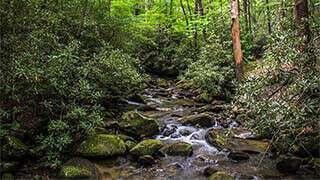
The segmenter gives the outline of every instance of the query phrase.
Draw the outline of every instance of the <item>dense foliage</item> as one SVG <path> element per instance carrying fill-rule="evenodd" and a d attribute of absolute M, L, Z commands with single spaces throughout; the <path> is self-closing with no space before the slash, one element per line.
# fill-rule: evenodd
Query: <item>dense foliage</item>
<path fill-rule="evenodd" d="M 274 149 L 279 153 L 291 153 L 307 156 L 319 156 L 319 113 L 320 109 L 319 42 L 319 3 L 315 0 L 310 1 L 310 17 L 304 22 L 310 26 L 312 36 L 305 49 L 300 45 L 306 42 L 300 39 L 297 27 L 292 24 L 294 1 L 257 0 L 248 5 L 240 8 L 241 41 L 245 67 L 245 78 L 242 84 L 235 80 L 231 33 L 230 2 L 226 0 L 216 1 L 186 0 L 173 1 L 111 0 L 61 0 L 57 1 L 39 0 L 2 0 L 0 8 L 1 21 L 0 76 L 0 139 L 3 143 L 2 156 L 10 160 L 18 154 L 38 159 L 40 165 L 52 168 L 58 168 L 66 154 L 72 151 L 72 147 L 97 129 L 104 126 L 112 114 L 111 109 L 121 109 L 117 106 L 119 101 L 131 97 L 144 88 L 148 74 L 178 79 L 180 88 L 191 92 L 200 101 L 209 103 L 216 99 L 233 100 L 247 113 L 239 115 L 238 119 L 264 138 L 272 139 Z"/>

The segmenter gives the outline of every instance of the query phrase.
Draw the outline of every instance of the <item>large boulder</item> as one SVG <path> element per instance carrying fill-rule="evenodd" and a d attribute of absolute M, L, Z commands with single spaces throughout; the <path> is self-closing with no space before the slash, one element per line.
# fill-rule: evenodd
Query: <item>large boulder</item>
<path fill-rule="evenodd" d="M 145 140 L 139 143 L 134 147 L 130 150 L 130 154 L 137 157 L 142 156 L 148 155 L 152 156 L 156 154 L 160 148 L 162 148 L 164 145 L 162 141 L 153 139 L 147 139 L 149 140 Z"/>
<path fill-rule="evenodd" d="M 168 155 L 175 156 L 191 156 L 193 152 L 193 149 L 191 144 L 184 142 L 175 142 L 177 143 L 170 144 L 163 147 L 160 151 Z"/>
<path fill-rule="evenodd" d="M 156 135 L 158 135 L 160 132 L 160 127 L 158 123 L 155 119 L 146 117 L 139 113 L 137 112 L 131 111 L 126 113 L 122 116 L 122 120 L 120 124 L 121 129 L 125 132 L 136 137 L 140 137 L 141 138 L 146 137 L 150 137 Z"/>
<path fill-rule="evenodd" d="M 59 173 L 60 178 L 73 179 L 84 179 L 82 178 L 89 179 L 98 179 L 99 176 L 98 171 L 94 164 L 92 163 L 88 160 L 80 158 L 75 158 L 70 160 L 63 165 L 62 166 Z"/>
<path fill-rule="evenodd" d="M 227 172 L 221 171 L 219 171 L 211 175 L 208 179 L 209 180 L 234 180 L 235 178 Z"/>
<path fill-rule="evenodd" d="M 225 130 L 221 129 L 211 129 L 209 130 L 208 130 L 205 136 L 207 142 L 211 145 L 219 149 L 226 149 L 231 150 L 237 152 L 244 152 L 252 154 L 257 154 L 266 152 L 268 148 L 270 142 L 257 140 L 249 139 L 244 139 L 230 136 Z"/>
<path fill-rule="evenodd" d="M 215 123 L 213 118 L 207 113 L 202 113 L 200 114 L 192 115 L 184 117 L 178 120 L 184 125 L 190 125 L 202 127 L 211 127 Z"/>
<path fill-rule="evenodd" d="M 91 158 L 100 158 L 111 157 L 119 155 L 124 154 L 126 150 L 126 145 L 122 139 L 117 136 L 113 135 L 105 134 L 99 134 L 90 137 L 86 140 L 80 144 L 79 148 L 77 149 L 77 153 L 81 156 Z"/>

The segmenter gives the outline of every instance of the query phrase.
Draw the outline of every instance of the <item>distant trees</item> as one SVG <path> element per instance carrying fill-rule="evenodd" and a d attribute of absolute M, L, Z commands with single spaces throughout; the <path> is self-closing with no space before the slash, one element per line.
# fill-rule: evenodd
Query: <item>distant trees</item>
<path fill-rule="evenodd" d="M 240 29 L 239 16 L 238 1 L 236 0 L 231 0 L 231 11 L 232 27 L 231 31 L 232 35 L 233 51 L 235 62 L 236 68 L 235 66 L 236 76 L 239 81 L 241 81 L 243 75 L 243 71 L 242 62 L 243 56 L 241 48 L 240 35 Z"/>

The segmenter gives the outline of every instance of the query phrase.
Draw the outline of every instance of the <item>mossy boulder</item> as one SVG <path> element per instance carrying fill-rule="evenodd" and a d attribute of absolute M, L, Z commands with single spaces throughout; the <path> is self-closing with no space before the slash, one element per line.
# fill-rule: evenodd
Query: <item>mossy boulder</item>
<path fill-rule="evenodd" d="M 227 149 L 236 152 L 244 152 L 252 154 L 256 154 L 263 153 L 268 149 L 269 143 L 270 142 L 257 140 L 249 139 L 245 139 L 233 137 L 230 136 L 232 135 L 228 135 L 227 136 L 228 132 L 222 129 L 211 129 L 209 130 L 208 130 L 205 136 L 207 142 L 211 145 L 219 149 Z M 231 133 L 228 134 L 232 134 L 232 131 Z"/>
<path fill-rule="evenodd" d="M 225 130 L 219 129 L 212 129 L 208 130 L 205 136 L 206 141 L 211 145 L 217 148 L 218 149 L 222 149 L 227 147 L 229 141 L 227 136 L 224 131 Z"/>
<path fill-rule="evenodd" d="M 129 149 L 129 151 L 134 147 L 138 144 L 137 143 L 133 141 L 129 140 L 127 141 L 125 141 L 126 147 L 128 151 Z"/>
<path fill-rule="evenodd" d="M 88 160 L 80 158 L 75 158 L 70 160 L 61 167 L 59 174 L 60 178 L 75 179 L 83 179 L 81 178 L 90 179 L 98 179 L 99 175 L 98 176 L 98 171 L 94 164 L 92 163 Z"/>
<path fill-rule="evenodd" d="M 227 172 L 221 171 L 219 171 L 211 175 L 208 179 L 209 180 L 234 180 L 235 178 Z"/>
<path fill-rule="evenodd" d="M 28 152 L 28 146 L 24 144 L 21 140 L 13 136 L 8 136 L 4 138 L 4 140 L 2 150 L 2 160 L 18 160 L 23 158 Z"/>
<path fill-rule="evenodd" d="M 81 156 L 91 158 L 100 158 L 111 157 L 119 155 L 124 154 L 126 150 L 126 145 L 122 139 L 115 135 L 103 134 L 100 134 L 89 137 L 88 139 L 81 143 L 77 151 L 77 153 Z"/>
<path fill-rule="evenodd" d="M 170 144 L 163 147 L 160 151 L 168 155 L 175 156 L 191 156 L 193 152 L 193 149 L 191 144 L 184 142 L 175 142 L 177 143 Z"/>
<path fill-rule="evenodd" d="M 184 117 L 178 120 L 184 125 L 190 125 L 202 127 L 212 127 L 210 126 L 214 125 L 214 119 L 207 113 L 202 113 L 200 114 L 192 115 Z"/>
<path fill-rule="evenodd" d="M 162 141 L 153 139 L 147 139 L 149 140 L 145 140 L 139 143 L 134 147 L 130 150 L 130 154 L 137 157 L 141 156 L 150 155 L 152 156 L 156 154 L 160 148 L 162 148 L 164 145 Z"/>
<path fill-rule="evenodd" d="M 131 111 L 126 113 L 122 116 L 122 120 L 120 124 L 121 129 L 125 132 L 136 137 L 140 137 L 141 138 L 146 137 L 150 137 L 156 135 L 160 133 L 160 127 L 158 123 L 155 119 L 146 117 L 139 113 L 137 112 Z"/>

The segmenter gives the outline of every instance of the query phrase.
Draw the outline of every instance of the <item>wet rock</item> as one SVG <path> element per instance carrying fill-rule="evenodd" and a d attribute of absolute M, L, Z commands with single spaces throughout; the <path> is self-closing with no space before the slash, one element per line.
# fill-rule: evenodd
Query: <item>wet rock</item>
<path fill-rule="evenodd" d="M 247 160 L 249 159 L 249 155 L 247 153 L 241 152 L 230 152 L 228 156 L 228 158 L 236 161 L 242 161 Z"/>
<path fill-rule="evenodd" d="M 137 157 L 146 155 L 150 155 L 152 156 L 156 154 L 159 149 L 163 147 L 163 142 L 158 140 L 152 139 L 147 139 L 149 140 L 145 140 L 139 143 L 134 147 L 130 150 L 130 154 Z"/>
<path fill-rule="evenodd" d="M 1 151 L 2 154 L 1 155 L 2 160 L 18 160 L 22 159 L 27 153 L 28 151 L 28 146 L 24 144 L 21 140 L 13 136 L 8 136 L 4 138 L 3 145 Z"/>
<path fill-rule="evenodd" d="M 162 134 L 165 136 L 169 136 L 175 132 L 177 128 L 176 126 L 170 126 L 166 127 Z"/>
<path fill-rule="evenodd" d="M 122 116 L 122 120 L 120 124 L 121 128 L 124 132 L 128 133 L 136 137 L 140 137 L 140 138 L 153 136 L 159 134 L 160 134 L 160 127 L 158 123 L 155 119 L 151 118 L 148 118 L 137 112 L 131 111 L 126 113 Z"/>
<path fill-rule="evenodd" d="M 126 150 L 126 146 L 122 139 L 117 136 L 113 135 L 105 134 L 99 134 L 90 137 L 80 144 L 80 146 L 77 151 L 77 153 L 81 156 L 85 157 L 98 158 L 110 157 L 119 155 L 124 154 Z"/>
<path fill-rule="evenodd" d="M 59 175 L 61 178 L 76 179 L 84 178 L 91 179 L 98 179 L 99 175 L 98 176 L 98 171 L 94 164 L 92 163 L 88 160 L 80 158 L 74 158 L 70 160 L 63 165 L 62 166 L 60 170 Z"/>
<path fill-rule="evenodd" d="M 203 137 L 204 136 L 198 133 L 196 133 L 192 135 L 190 139 L 193 140 L 201 140 Z"/>
<path fill-rule="evenodd" d="M 209 130 L 208 130 L 205 136 L 206 141 L 211 145 L 215 147 L 220 150 L 226 147 L 227 147 L 228 143 L 228 138 L 225 133 L 223 129 L 211 129 Z"/>
<path fill-rule="evenodd" d="M 214 120 L 209 114 L 205 113 L 201 113 L 201 114 L 186 116 L 187 117 L 182 117 L 179 121 L 184 125 L 190 125 L 202 127 L 212 127 L 210 126 L 214 125 Z"/>
<path fill-rule="evenodd" d="M 141 95 L 139 94 L 135 94 L 129 98 L 129 100 L 137 103 L 146 104 L 145 98 Z"/>
<path fill-rule="evenodd" d="M 156 111 L 157 110 L 157 106 L 155 105 L 142 105 L 138 107 L 137 110 L 140 111 Z"/>
<path fill-rule="evenodd" d="M 235 178 L 227 172 L 221 171 L 219 171 L 211 175 L 208 179 L 209 180 L 234 180 Z"/>
<path fill-rule="evenodd" d="M 213 166 L 209 166 L 207 167 L 203 170 L 203 172 L 204 176 L 208 177 L 217 172 L 218 172 L 217 168 Z"/>
<path fill-rule="evenodd" d="M 237 179 L 238 180 L 254 180 L 257 179 L 253 176 L 249 175 L 242 175 L 244 174 L 240 175 Z"/>
<path fill-rule="evenodd" d="M 1 180 L 14 180 L 15 179 L 13 175 L 14 174 L 8 173 L 4 173 L 3 175 L 2 173 Z"/>
<path fill-rule="evenodd" d="M 293 157 L 284 157 L 286 158 L 281 158 L 277 164 L 276 163 L 276 167 L 279 172 L 286 173 L 294 173 L 299 170 L 300 166 L 301 166 L 302 162 L 300 159 Z"/>
<path fill-rule="evenodd" d="M 181 134 L 183 136 L 187 136 L 193 133 L 194 132 L 190 129 L 183 128 L 185 129 L 181 129 L 179 130 L 179 134 Z"/>
<path fill-rule="evenodd" d="M 0 161 L 0 172 L 13 172 L 17 169 L 18 163 L 18 162 L 11 161 L 7 161 L 6 163 L 6 161 L 2 161 L 1 163 Z"/>
<path fill-rule="evenodd" d="M 227 136 L 227 132 L 222 129 L 211 129 L 209 130 L 208 130 L 205 136 L 207 142 L 211 145 L 221 150 L 222 149 L 226 149 L 234 151 L 240 151 L 245 152 L 251 154 L 257 154 L 266 152 L 268 148 L 269 144 L 269 142 L 249 139 L 244 139 L 232 137 Z"/>
<path fill-rule="evenodd" d="M 180 138 L 182 136 L 179 134 L 173 133 L 175 134 L 170 135 L 170 138 L 176 139 L 174 138 Z"/>
<path fill-rule="evenodd" d="M 191 144 L 184 142 L 175 142 L 177 143 L 170 144 L 163 147 L 160 151 L 168 155 L 175 156 L 191 156 L 193 152 L 193 149 Z"/>
<path fill-rule="evenodd" d="M 155 159 L 151 156 L 149 155 L 143 155 L 145 156 L 140 156 L 138 160 L 138 161 L 141 165 L 148 166 L 149 166 L 156 163 Z"/>
<path fill-rule="evenodd" d="M 137 143 L 133 141 L 129 140 L 127 141 L 125 141 L 126 148 L 129 152 L 135 145 L 136 147 Z"/>
<path fill-rule="evenodd" d="M 198 112 L 209 112 L 218 113 L 224 110 L 225 108 L 225 106 L 221 105 L 214 105 L 216 106 L 210 105 L 206 105 L 204 106 L 203 106 L 197 109 Z"/>
<path fill-rule="evenodd" d="M 172 103 L 175 105 L 189 107 L 195 106 L 197 104 L 193 101 L 188 99 L 178 99 Z"/>

